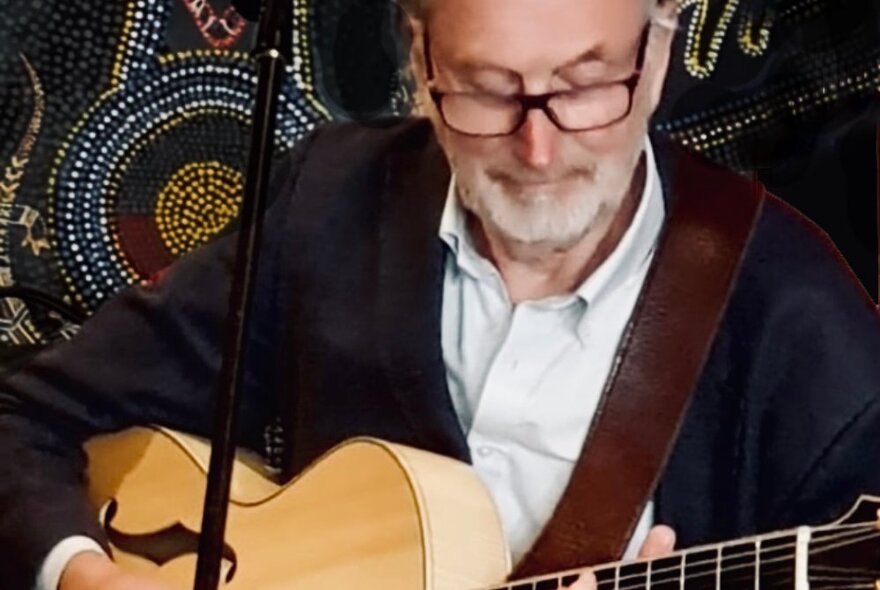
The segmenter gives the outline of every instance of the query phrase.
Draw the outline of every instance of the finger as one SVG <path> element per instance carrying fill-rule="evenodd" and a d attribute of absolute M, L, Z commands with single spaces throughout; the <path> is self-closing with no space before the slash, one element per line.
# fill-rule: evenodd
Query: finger
<path fill-rule="evenodd" d="M 651 528 L 639 552 L 639 558 L 654 558 L 661 557 L 673 551 L 675 546 L 676 536 L 675 532 L 671 527 L 664 525 L 658 525 Z"/>
<path fill-rule="evenodd" d="M 569 590 L 597 590 L 597 580 L 594 573 L 590 570 L 585 570 L 573 584 L 565 588 Z"/>

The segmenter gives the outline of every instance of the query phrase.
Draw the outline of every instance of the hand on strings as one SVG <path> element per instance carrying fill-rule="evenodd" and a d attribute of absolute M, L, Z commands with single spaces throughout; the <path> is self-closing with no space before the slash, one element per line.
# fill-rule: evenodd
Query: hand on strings
<path fill-rule="evenodd" d="M 676 536 L 673 529 L 664 525 L 659 525 L 653 527 L 649 532 L 645 540 L 640 549 L 638 556 L 641 559 L 654 559 L 662 557 L 671 553 L 674 549 Z M 591 570 L 585 570 L 580 576 L 578 580 L 570 586 L 567 586 L 568 590 L 597 590 L 597 581 L 595 576 Z"/>

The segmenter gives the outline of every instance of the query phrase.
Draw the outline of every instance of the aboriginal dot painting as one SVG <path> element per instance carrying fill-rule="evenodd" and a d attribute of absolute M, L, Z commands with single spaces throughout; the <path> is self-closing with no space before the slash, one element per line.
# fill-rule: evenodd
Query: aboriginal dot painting
<path fill-rule="evenodd" d="M 243 170 L 256 77 L 247 52 L 255 30 L 227 4 L 198 0 L 123 0 L 107 2 L 17 2 L 3 10 L 0 36 L 3 40 L 0 103 L 0 170 L 4 170 L 0 208 L 3 220 L 0 285 L 25 284 L 50 292 L 89 314 L 120 289 L 149 277 L 189 250 L 207 241 L 235 217 L 243 187 Z M 275 141 L 279 151 L 292 146 L 308 130 L 331 116 L 315 92 L 314 70 L 308 32 L 314 27 L 310 6 L 294 1 L 295 38 L 292 63 L 284 82 Z M 38 341 L 43 335 L 28 318 L 14 329 L 0 322 L 8 342 Z"/>
<path fill-rule="evenodd" d="M 0 287 L 19 285 L 40 289 L 88 315 L 123 287 L 145 280 L 188 251 L 211 239 L 237 214 L 256 78 L 248 54 L 256 30 L 225 0 L 0 0 Z M 868 114 L 880 86 L 877 7 L 864 0 L 682 0 L 667 95 L 656 121 L 656 128 L 682 144 L 741 170 L 771 163 Z M 275 141 L 280 150 L 293 146 L 312 127 L 339 117 L 363 119 L 408 111 L 408 94 L 397 73 L 404 55 L 396 41 L 388 0 L 293 0 L 293 59 L 284 82 Z M 0 299 L 0 341 L 18 345 L 49 340 L 49 328 L 19 300 Z M 51 334 L 70 335 L 73 328 Z"/>
<path fill-rule="evenodd" d="M 665 103 L 657 120 L 657 129 L 683 144 L 732 167 L 745 171 L 776 163 L 797 151 L 804 151 L 863 117 L 876 106 L 880 81 L 880 3 L 860 0 L 682 0 L 679 5 L 679 32 L 676 41 Z"/>

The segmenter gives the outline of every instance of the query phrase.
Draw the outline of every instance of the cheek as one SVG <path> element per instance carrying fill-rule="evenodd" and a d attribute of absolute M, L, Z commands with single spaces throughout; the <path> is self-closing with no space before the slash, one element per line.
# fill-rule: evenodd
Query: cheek
<path fill-rule="evenodd" d="M 504 153 L 512 152 L 512 147 L 505 144 L 505 140 L 501 138 L 473 138 L 453 133 L 446 129 L 442 129 L 438 134 L 442 147 L 453 164 L 459 168 L 482 168 L 491 163 L 503 160 Z"/>
<path fill-rule="evenodd" d="M 618 156 L 627 156 L 632 150 L 633 145 L 642 142 L 647 131 L 646 122 L 638 120 L 633 116 L 612 126 L 602 129 L 583 133 L 573 134 L 572 138 L 582 153 L 592 154 L 596 157 L 606 158 Z"/>

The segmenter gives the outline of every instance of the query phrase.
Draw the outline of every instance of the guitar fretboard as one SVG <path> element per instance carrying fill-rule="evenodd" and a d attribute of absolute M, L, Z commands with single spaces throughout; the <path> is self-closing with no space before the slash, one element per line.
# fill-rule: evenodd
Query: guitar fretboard
<path fill-rule="evenodd" d="M 659 559 L 616 563 L 593 568 L 600 590 L 769 590 L 776 587 L 808 590 L 806 583 L 799 589 L 797 565 L 799 555 L 807 555 L 812 529 L 802 527 L 796 530 L 755 537 L 748 539 L 680 551 Z M 578 579 L 578 571 L 569 571 L 549 576 L 516 581 L 486 590 L 556 590 L 573 584 Z"/>

